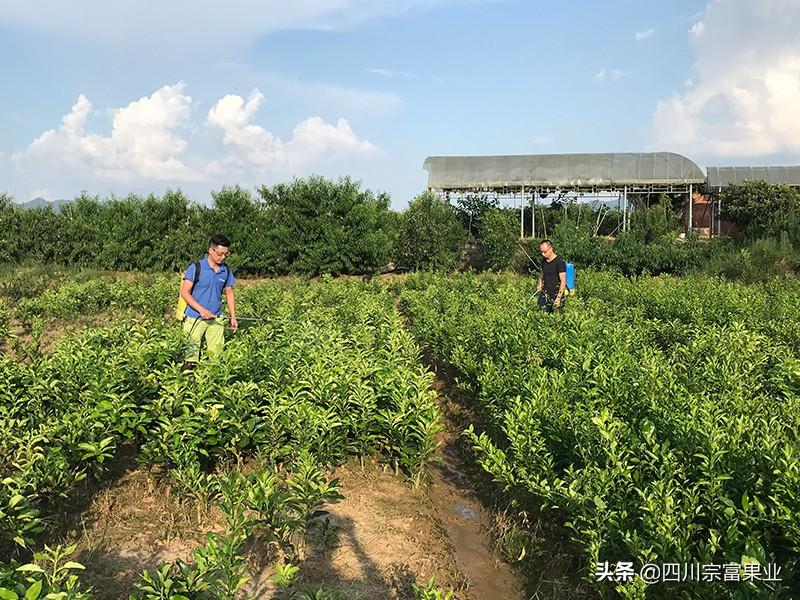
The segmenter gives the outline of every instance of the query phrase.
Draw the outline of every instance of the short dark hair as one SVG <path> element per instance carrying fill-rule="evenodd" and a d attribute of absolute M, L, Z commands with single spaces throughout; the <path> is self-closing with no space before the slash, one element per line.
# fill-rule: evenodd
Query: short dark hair
<path fill-rule="evenodd" d="M 230 247 L 230 240 L 226 236 L 222 235 L 213 235 L 210 239 L 209 246 L 218 247 L 216 246 Z"/>
<path fill-rule="evenodd" d="M 541 246 L 543 244 L 547 244 L 551 247 L 553 247 L 551 240 L 547 239 L 542 239 L 539 245 Z"/>

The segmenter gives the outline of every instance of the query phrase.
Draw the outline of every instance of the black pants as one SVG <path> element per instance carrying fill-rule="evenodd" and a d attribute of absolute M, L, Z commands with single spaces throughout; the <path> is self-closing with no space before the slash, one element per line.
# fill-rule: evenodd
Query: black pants
<path fill-rule="evenodd" d="M 552 313 L 556 310 L 560 311 L 563 307 L 563 297 L 560 306 L 557 307 L 553 304 L 555 303 L 556 295 L 551 296 L 545 291 L 543 289 L 538 298 L 538 306 L 540 310 L 543 310 L 548 313 Z"/>

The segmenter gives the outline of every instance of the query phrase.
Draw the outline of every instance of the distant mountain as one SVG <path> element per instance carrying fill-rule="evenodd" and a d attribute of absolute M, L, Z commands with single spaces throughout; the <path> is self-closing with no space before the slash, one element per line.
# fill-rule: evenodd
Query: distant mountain
<path fill-rule="evenodd" d="M 19 203 L 19 207 L 26 209 L 39 209 L 49 207 L 55 212 L 59 212 L 62 206 L 69 203 L 70 201 L 62 199 L 56 200 L 52 202 L 40 197 L 38 197 L 27 202 Z"/>
<path fill-rule="evenodd" d="M 43 208 L 50 205 L 50 202 L 43 198 L 39 197 L 34 199 L 27 202 L 20 203 L 21 208 Z"/>

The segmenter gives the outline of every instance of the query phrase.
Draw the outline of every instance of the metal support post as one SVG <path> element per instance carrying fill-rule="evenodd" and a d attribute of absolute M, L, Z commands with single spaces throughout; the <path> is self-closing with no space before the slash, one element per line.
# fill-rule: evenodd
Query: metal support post
<path fill-rule="evenodd" d="M 627 231 L 628 227 L 628 207 L 627 188 L 625 185 L 623 195 L 623 232 Z"/>

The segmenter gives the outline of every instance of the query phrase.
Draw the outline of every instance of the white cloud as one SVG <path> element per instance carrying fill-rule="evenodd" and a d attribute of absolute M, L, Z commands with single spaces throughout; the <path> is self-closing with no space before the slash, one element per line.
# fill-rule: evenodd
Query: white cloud
<path fill-rule="evenodd" d="M 80 169 L 102 178 L 127 182 L 136 177 L 159 180 L 196 181 L 200 176 L 178 158 L 186 149 L 187 143 L 175 130 L 188 122 L 191 115 L 191 98 L 183 94 L 184 83 L 163 87 L 151 95 L 132 102 L 126 107 L 114 110 L 111 133 L 108 137 L 87 131 L 86 124 L 93 105 L 81 94 L 70 112 L 64 116 L 60 127 L 45 131 L 26 148 L 12 157 L 21 170 L 52 163 Z"/>
<path fill-rule="evenodd" d="M 694 36 L 698 36 L 702 35 L 702 34 L 705 29 L 705 24 L 702 20 L 697 22 L 689 29 L 689 33 Z"/>
<path fill-rule="evenodd" d="M 143 3 L 138 0 L 83 0 L 73 3 L 56 0 L 39 0 L 35 2 L 19 2 L 15 0 L 0 0 L 0 25 L 10 25 L 44 33 L 117 46 L 127 44 L 140 45 L 145 31 L 148 45 L 181 47 L 190 42 L 194 50 L 210 47 L 223 48 L 246 45 L 254 36 L 275 31 L 298 29 L 330 29 L 347 28 L 376 17 L 399 15 L 409 11 L 453 2 L 457 0 L 296 0 L 289 2 L 278 0 L 230 0 L 224 3 L 207 0 L 175 0 Z"/>
<path fill-rule="evenodd" d="M 636 41 L 642 41 L 651 37 L 655 32 L 655 28 L 650 28 L 646 30 L 640 31 L 635 33 L 634 37 Z"/>
<path fill-rule="evenodd" d="M 594 78 L 599 81 L 612 80 L 618 79 L 624 75 L 623 71 L 619 69 L 607 69 L 606 67 L 602 67 L 598 72 L 594 74 Z"/>
<path fill-rule="evenodd" d="M 290 140 L 286 143 L 263 127 L 250 122 L 263 103 L 264 97 L 260 91 L 254 90 L 246 101 L 238 95 L 228 95 L 218 101 L 209 111 L 207 121 L 209 126 L 222 130 L 224 144 L 234 149 L 236 155 L 223 161 L 217 161 L 209 166 L 209 173 L 218 175 L 226 170 L 234 170 L 244 168 L 249 165 L 280 172 L 291 172 L 322 160 L 328 160 L 345 155 L 360 155 L 377 153 L 377 148 L 368 141 L 360 139 L 354 132 L 346 119 L 340 118 L 336 125 L 325 123 L 320 117 L 312 116 L 299 123 L 294 129 Z"/>
<path fill-rule="evenodd" d="M 295 126 L 291 138 L 286 143 L 263 127 L 252 122 L 264 99 L 263 95 L 256 89 L 246 101 L 238 95 L 227 95 L 215 103 L 208 113 L 206 123 L 216 134 L 222 132 L 219 147 L 210 149 L 201 143 L 204 137 L 191 120 L 192 99 L 184 93 L 185 84 L 180 83 L 167 86 L 122 108 L 111 110 L 111 133 L 107 136 L 88 130 L 87 122 L 93 104 L 82 94 L 57 127 L 44 132 L 28 146 L 11 157 L 18 171 L 37 185 L 57 185 L 64 180 L 88 181 L 94 189 L 100 181 L 112 184 L 137 185 L 147 181 L 174 184 L 207 181 L 237 176 L 257 180 L 264 169 L 276 177 L 303 175 L 316 166 L 344 157 L 374 155 L 379 151 L 373 144 L 357 136 L 346 119 L 341 118 L 333 125 L 316 116 L 308 117 Z M 179 130 L 186 132 L 186 139 L 178 134 Z M 189 148 L 192 141 L 198 141 L 194 148 Z"/>
<path fill-rule="evenodd" d="M 800 151 L 800 35 L 800 0 L 729 0 L 710 3 L 701 19 L 690 31 L 689 38 L 695 53 L 691 87 L 658 102 L 654 117 L 655 147 L 720 156 L 748 156 Z"/>

